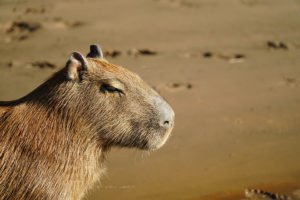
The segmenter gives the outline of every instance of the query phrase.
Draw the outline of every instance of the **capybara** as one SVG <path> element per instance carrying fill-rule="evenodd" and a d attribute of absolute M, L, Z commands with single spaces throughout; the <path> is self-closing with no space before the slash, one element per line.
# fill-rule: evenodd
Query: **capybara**
<path fill-rule="evenodd" d="M 0 102 L 0 200 L 80 200 L 84 194 L 99 178 L 104 169 L 103 163 L 107 153 L 112 147 L 128 147 L 149 150 L 159 149 L 166 141 L 173 127 L 174 121 L 174 113 L 172 109 L 160 95 L 151 88 L 137 75 L 119 66 L 113 65 L 104 59 L 100 48 L 96 45 L 90 45 L 90 52 L 86 57 L 77 52 L 72 53 L 64 68 L 57 72 L 48 80 L 26 96 L 14 101 Z"/>

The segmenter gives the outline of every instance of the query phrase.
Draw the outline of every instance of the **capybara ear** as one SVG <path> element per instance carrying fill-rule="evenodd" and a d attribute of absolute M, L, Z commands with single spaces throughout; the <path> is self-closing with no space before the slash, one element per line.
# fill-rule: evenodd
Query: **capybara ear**
<path fill-rule="evenodd" d="M 66 65 L 67 69 L 67 75 L 70 80 L 74 80 L 79 79 L 81 78 L 81 74 L 82 72 L 87 70 L 88 66 L 88 62 L 86 58 L 81 54 L 77 52 L 73 52 L 70 56 L 70 57 Z"/>
<path fill-rule="evenodd" d="M 87 57 L 91 58 L 95 58 L 104 59 L 103 54 L 101 49 L 98 45 L 94 44 L 92 45 L 90 45 L 90 51 L 87 55 Z"/>

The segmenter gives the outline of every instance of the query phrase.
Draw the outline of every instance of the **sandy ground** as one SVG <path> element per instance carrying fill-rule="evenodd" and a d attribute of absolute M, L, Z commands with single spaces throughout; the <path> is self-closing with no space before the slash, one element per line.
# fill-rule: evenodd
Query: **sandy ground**
<path fill-rule="evenodd" d="M 300 1 L 296 0 L 120 0 L 105 1 L 87 0 L 0 0 L 0 100 L 9 100 L 21 97 L 43 82 L 48 76 L 63 66 L 72 50 L 87 53 L 90 44 L 97 43 L 108 53 L 119 52 L 115 57 L 107 55 L 109 61 L 126 67 L 142 76 L 150 85 L 154 87 L 170 102 L 176 113 L 176 124 L 171 138 L 163 148 L 155 152 L 149 153 L 135 150 L 113 149 L 107 161 L 107 173 L 95 190 L 89 193 L 87 199 L 169 200 L 240 199 L 244 188 L 260 188 L 275 192 L 281 192 L 300 197 L 300 179 Z M 147 49 L 155 51 L 156 55 L 133 55 L 135 49 Z"/>

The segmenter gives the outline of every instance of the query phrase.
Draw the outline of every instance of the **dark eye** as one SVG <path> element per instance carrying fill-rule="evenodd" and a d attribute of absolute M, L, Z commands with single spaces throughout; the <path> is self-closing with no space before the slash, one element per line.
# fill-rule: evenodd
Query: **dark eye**
<path fill-rule="evenodd" d="M 104 92 L 106 91 L 112 93 L 117 93 L 124 94 L 124 92 L 120 89 L 114 87 L 108 84 L 102 84 L 100 88 L 100 91 Z"/>

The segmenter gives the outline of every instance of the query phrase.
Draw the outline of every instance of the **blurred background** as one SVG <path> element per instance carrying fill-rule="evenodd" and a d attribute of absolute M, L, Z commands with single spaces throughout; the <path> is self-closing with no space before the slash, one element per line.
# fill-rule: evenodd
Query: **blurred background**
<path fill-rule="evenodd" d="M 157 151 L 149 153 L 131 149 L 113 149 L 107 160 L 107 172 L 95 189 L 88 194 L 87 200 L 109 199 L 136 200 L 169 200 L 242 199 L 244 188 L 256 188 L 288 194 L 299 198 L 300 192 L 300 0 L 122 0 L 0 0 L 0 100 L 12 100 L 23 96 L 39 85 L 53 73 L 64 66 L 71 52 L 78 51 L 84 54 L 88 53 L 90 44 L 99 44 L 105 53 L 106 59 L 115 64 L 123 66 L 137 73 L 169 101 L 176 114 L 175 128 L 170 139 L 164 147 Z"/>

